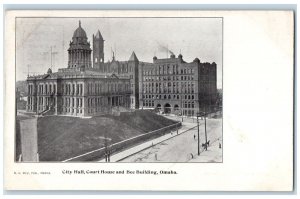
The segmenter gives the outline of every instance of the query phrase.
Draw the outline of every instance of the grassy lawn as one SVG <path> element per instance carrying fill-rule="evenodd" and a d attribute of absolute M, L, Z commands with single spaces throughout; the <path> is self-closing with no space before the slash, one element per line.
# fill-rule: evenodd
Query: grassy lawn
<path fill-rule="evenodd" d="M 109 138 L 112 144 L 138 135 L 176 123 L 176 122 L 157 115 L 148 111 L 140 110 L 130 113 L 124 113 L 119 116 L 107 116 L 95 117 L 88 119 L 60 116 L 51 116 L 43 117 L 38 119 L 38 144 L 40 159 L 40 161 L 60 161 L 103 147 L 105 144 L 105 138 Z"/>

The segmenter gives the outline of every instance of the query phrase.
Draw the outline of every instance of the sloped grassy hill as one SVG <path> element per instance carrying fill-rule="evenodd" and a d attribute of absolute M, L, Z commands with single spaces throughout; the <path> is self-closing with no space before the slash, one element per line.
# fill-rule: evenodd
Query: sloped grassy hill
<path fill-rule="evenodd" d="M 111 139 L 111 143 L 115 143 L 132 137 L 176 123 L 175 121 L 170 120 L 146 110 L 139 110 L 129 113 L 123 113 L 119 116 L 107 116 L 95 117 L 87 119 L 71 117 L 53 116 L 44 117 L 38 119 L 38 142 L 40 161 L 60 161 L 103 147 L 105 144 L 105 138 Z"/>

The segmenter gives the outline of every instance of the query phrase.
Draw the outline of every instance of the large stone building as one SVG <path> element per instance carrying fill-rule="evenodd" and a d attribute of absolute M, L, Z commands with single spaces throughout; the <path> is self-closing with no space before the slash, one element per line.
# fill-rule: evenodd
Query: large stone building
<path fill-rule="evenodd" d="M 215 103 L 217 91 L 216 82 L 216 63 L 201 63 L 197 57 L 192 63 L 186 63 L 180 53 L 177 58 L 172 54 L 169 58 L 163 59 L 153 58 L 153 63 L 140 63 L 140 75 L 139 73 L 140 81 L 140 103 L 143 107 L 150 108 L 155 108 L 165 113 L 173 113 L 179 115 L 184 115 L 191 116 L 195 115 L 200 111 L 205 111 L 212 108 Z"/>
<path fill-rule="evenodd" d="M 135 109 L 146 108 L 156 109 L 166 113 L 182 114 L 190 116 L 198 114 L 197 112 L 209 109 L 215 105 L 217 93 L 216 82 L 217 71 L 215 63 L 203 63 L 197 58 L 191 63 L 185 62 L 181 54 L 177 57 L 172 54 L 170 58 L 163 59 L 153 58 L 153 63 L 139 61 L 134 51 L 128 61 L 119 61 L 113 56 L 111 61 L 104 62 L 104 40 L 99 30 L 93 37 L 93 49 L 91 49 L 85 32 L 79 23 L 79 27 L 75 30 L 68 51 L 68 67 L 60 69 L 53 74 L 50 68 L 46 74 L 27 77 L 28 87 L 27 111 L 36 113 L 51 112 L 51 114 L 80 116 L 92 116 L 111 113 L 114 107 L 119 107 Z"/>
<path fill-rule="evenodd" d="M 91 54 L 92 51 L 85 32 L 82 28 L 79 21 L 79 26 L 74 33 L 68 51 L 68 67 L 60 69 L 55 74 L 49 69 L 46 74 L 27 77 L 28 89 L 27 111 L 36 113 L 38 114 L 48 112 L 51 114 L 61 115 L 84 116 L 92 116 L 111 113 L 114 107 L 119 107 L 130 108 L 130 97 L 131 93 L 129 76 L 123 75 L 116 75 L 113 71 L 104 73 L 92 67 Z M 101 45 L 96 48 L 101 49 Z"/>

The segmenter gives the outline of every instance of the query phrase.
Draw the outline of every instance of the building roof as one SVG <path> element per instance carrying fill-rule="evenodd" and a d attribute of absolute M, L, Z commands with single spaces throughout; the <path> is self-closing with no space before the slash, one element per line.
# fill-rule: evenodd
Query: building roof
<path fill-rule="evenodd" d="M 73 37 L 78 37 L 87 38 L 86 33 L 82 27 L 81 26 L 81 21 L 79 21 L 79 26 L 75 31 L 73 35 Z"/>
<path fill-rule="evenodd" d="M 87 35 L 86 37 L 86 32 L 84 30 L 81 26 L 81 22 L 79 20 L 79 27 L 75 30 L 73 35 L 72 40 L 70 43 L 70 47 L 69 47 L 68 51 L 73 50 L 86 50 L 91 51 L 90 44 L 87 40 L 88 40 Z"/>
<path fill-rule="evenodd" d="M 129 61 L 139 61 L 134 51 L 133 50 L 131 57 L 130 55 Z"/>
<path fill-rule="evenodd" d="M 96 34 L 95 38 L 104 40 L 102 36 L 100 31 L 98 30 Z"/>
<path fill-rule="evenodd" d="M 30 76 L 26 79 L 29 80 L 42 80 L 59 79 L 78 78 L 97 78 L 104 79 L 102 78 L 109 79 L 128 79 L 129 81 L 129 77 L 126 75 L 117 75 L 113 73 L 102 73 L 98 71 L 93 69 L 89 69 L 81 70 L 77 68 L 65 68 L 63 69 L 59 69 L 59 71 L 54 73 L 38 75 Z"/>

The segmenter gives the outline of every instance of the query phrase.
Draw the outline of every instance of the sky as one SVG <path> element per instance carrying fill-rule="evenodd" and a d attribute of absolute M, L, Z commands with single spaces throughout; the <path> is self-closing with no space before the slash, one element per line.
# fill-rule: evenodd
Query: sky
<path fill-rule="evenodd" d="M 99 29 L 105 41 L 104 46 L 104 53 L 105 61 L 111 60 L 112 55 L 111 50 L 114 49 L 116 59 L 120 61 L 127 61 L 134 50 L 140 61 L 151 62 L 154 55 L 160 58 L 165 58 L 171 54 L 167 52 L 166 48 L 170 49 L 177 57 L 180 52 L 186 62 L 191 62 L 197 57 L 202 62 L 215 62 L 217 65 L 217 87 L 222 88 L 222 18 L 17 18 L 16 29 L 16 58 L 17 80 L 25 80 L 28 74 L 45 74 L 51 65 L 51 58 L 50 53 L 52 48 L 53 57 L 52 62 L 54 72 L 61 68 L 66 68 L 68 59 L 67 51 L 74 32 L 79 25 L 79 19 L 81 22 L 81 26 L 86 32 L 92 48 L 92 37 Z"/>

